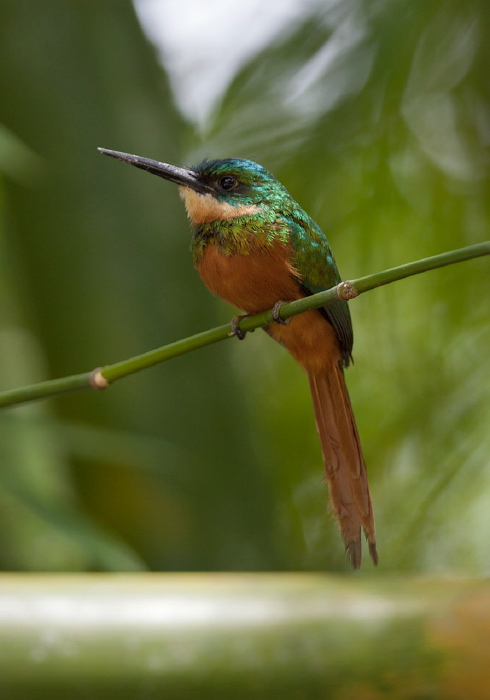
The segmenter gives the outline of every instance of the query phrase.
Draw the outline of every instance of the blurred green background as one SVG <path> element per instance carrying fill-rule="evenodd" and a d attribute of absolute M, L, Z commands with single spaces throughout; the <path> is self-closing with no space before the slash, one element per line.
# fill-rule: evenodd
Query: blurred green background
<path fill-rule="evenodd" d="M 97 145 L 189 166 L 207 157 L 249 157 L 271 169 L 328 234 L 342 275 L 349 279 L 489 238 L 490 6 L 486 1 L 347 0 L 305 4 L 304 14 L 243 65 L 210 114 L 196 125 L 178 110 L 166 73 L 128 1 L 0 0 L 0 390 L 83 371 L 125 358 L 230 320 L 233 310 L 207 292 L 191 264 L 188 224 L 175 187 L 98 155 Z M 241 343 L 230 339 L 122 381 L 105 393 L 85 392 L 0 413 L 0 567 L 5 570 L 348 570 L 337 529 L 326 510 L 327 495 L 306 379 L 285 352 L 259 331 Z M 419 276 L 370 293 L 351 303 L 355 332 L 354 365 L 346 374 L 370 473 L 382 570 L 479 572 L 487 570 L 490 559 L 490 399 L 489 260 L 484 258 Z M 229 60 L 234 45 L 214 26 L 223 49 L 218 62 Z M 204 51 L 198 42 L 181 51 Z"/>

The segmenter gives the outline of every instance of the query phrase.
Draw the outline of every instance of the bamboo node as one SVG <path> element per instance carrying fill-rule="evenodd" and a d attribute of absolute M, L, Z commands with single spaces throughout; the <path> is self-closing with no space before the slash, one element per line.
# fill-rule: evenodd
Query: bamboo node
<path fill-rule="evenodd" d="M 338 284 L 336 288 L 337 296 L 341 301 L 347 301 L 351 299 L 356 298 L 360 293 L 354 288 L 350 282 L 346 281 Z"/>
<path fill-rule="evenodd" d="M 101 370 L 103 368 L 97 368 L 92 371 L 90 378 L 90 386 L 97 390 L 102 390 L 106 389 L 109 385 L 109 381 L 104 377 Z"/>

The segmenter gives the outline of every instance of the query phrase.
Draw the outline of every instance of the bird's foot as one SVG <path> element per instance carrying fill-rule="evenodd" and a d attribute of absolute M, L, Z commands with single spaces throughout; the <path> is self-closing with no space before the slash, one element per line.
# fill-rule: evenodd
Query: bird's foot
<path fill-rule="evenodd" d="M 283 320 L 280 316 L 280 309 L 286 302 L 282 300 L 278 300 L 275 304 L 272 310 L 272 317 L 274 321 L 282 325 L 288 325 L 291 321 L 291 317 Z"/>
<path fill-rule="evenodd" d="M 241 320 L 248 317 L 248 315 L 235 315 L 232 319 L 230 324 L 232 329 L 228 336 L 236 336 L 239 340 L 243 340 L 246 335 L 246 331 L 240 330 L 239 325 Z M 253 332 L 253 328 L 252 330 L 248 332 Z"/>

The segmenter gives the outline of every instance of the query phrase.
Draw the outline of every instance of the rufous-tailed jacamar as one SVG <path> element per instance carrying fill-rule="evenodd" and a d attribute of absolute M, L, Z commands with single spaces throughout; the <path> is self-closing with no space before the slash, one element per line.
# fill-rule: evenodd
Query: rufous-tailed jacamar
<path fill-rule="evenodd" d="M 262 166 L 245 159 L 206 160 L 191 170 L 128 154 L 99 148 L 103 153 L 176 183 L 185 204 L 192 228 L 192 249 L 195 267 L 210 291 L 249 315 L 275 308 L 278 322 L 278 302 L 295 300 L 332 287 L 341 281 L 327 238 L 319 227 L 293 199 L 284 186 Z M 343 371 L 350 363 L 353 341 L 352 325 L 347 303 L 337 300 L 317 310 L 310 310 L 293 318 L 291 323 L 273 323 L 265 328 L 266 332 L 287 349 L 308 375 L 333 511 L 338 521 L 347 553 L 355 569 L 361 564 L 361 530 L 365 531 L 372 560 L 377 563 L 374 519 L 363 455 Z"/>

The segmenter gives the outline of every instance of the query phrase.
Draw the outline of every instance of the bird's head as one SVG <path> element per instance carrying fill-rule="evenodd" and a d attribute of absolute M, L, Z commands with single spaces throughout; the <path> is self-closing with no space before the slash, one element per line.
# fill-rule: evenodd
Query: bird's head
<path fill-rule="evenodd" d="M 199 224 L 217 220 L 233 219 L 242 216 L 281 210 L 291 202 L 291 197 L 282 184 L 268 171 L 260 165 L 252 161 L 243 159 L 205 160 L 191 170 L 137 156 L 100 148 L 102 153 L 145 170 L 177 184 L 192 223 Z"/>

